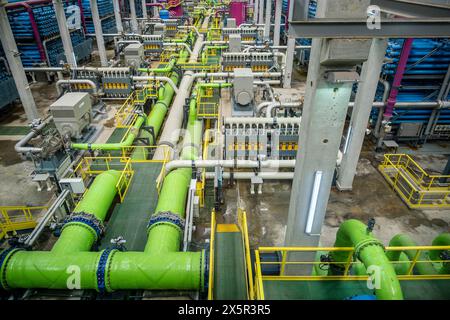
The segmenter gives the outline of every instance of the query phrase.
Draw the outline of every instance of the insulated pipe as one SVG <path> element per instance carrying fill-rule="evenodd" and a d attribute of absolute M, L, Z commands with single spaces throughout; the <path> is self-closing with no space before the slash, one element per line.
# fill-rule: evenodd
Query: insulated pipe
<path fill-rule="evenodd" d="M 285 103 L 275 102 L 277 103 L 272 103 L 267 106 L 266 113 L 266 118 L 272 118 L 273 116 L 273 110 L 275 110 L 281 108 L 298 108 L 302 107 L 303 103 L 299 102 Z"/>
<path fill-rule="evenodd" d="M 403 295 L 400 284 L 394 269 L 386 255 L 382 243 L 372 235 L 365 224 L 357 220 L 351 219 L 341 224 L 336 236 L 335 247 L 355 247 L 354 257 L 360 260 L 365 265 L 366 269 L 371 269 L 376 268 L 376 276 L 379 281 L 379 285 L 375 289 L 375 293 L 378 299 L 385 300 L 403 300 Z M 344 270 L 343 266 L 348 260 L 348 252 L 344 251 L 334 251 L 330 253 L 333 262 L 341 263 L 343 264 L 330 265 L 329 273 L 333 275 L 336 274 L 342 274 Z"/>
<path fill-rule="evenodd" d="M 295 160 L 266 160 L 262 161 L 244 160 L 197 160 L 193 161 L 185 160 L 172 160 L 166 164 L 165 169 L 165 174 L 167 174 L 174 169 L 195 167 L 196 168 L 213 168 L 219 166 L 225 168 L 287 168 L 291 168 L 295 167 Z"/>
<path fill-rule="evenodd" d="M 232 178 L 236 180 L 249 180 L 255 177 L 260 177 L 267 180 L 292 180 L 294 176 L 294 172 L 260 172 L 256 173 L 252 172 L 232 172 L 234 173 L 227 172 L 223 172 L 221 176 L 225 179 L 230 179 Z M 218 176 L 213 172 L 206 172 L 206 179 L 214 179 Z"/>
<path fill-rule="evenodd" d="M 252 45 L 250 46 L 246 46 L 246 47 L 243 51 L 243 53 L 247 53 L 251 51 L 249 50 L 258 50 L 279 49 L 287 49 L 287 46 L 275 45 L 271 46 L 257 45 Z M 298 45 L 294 47 L 296 48 L 294 49 L 302 49 L 300 50 L 307 49 L 311 49 L 311 46 L 307 45 Z"/>
<path fill-rule="evenodd" d="M 133 76 L 131 77 L 133 81 L 147 81 L 154 80 L 166 82 L 170 85 L 177 95 L 179 91 L 176 85 L 171 78 L 163 76 Z"/>
<path fill-rule="evenodd" d="M 65 84 L 87 84 L 93 89 L 93 93 L 95 96 L 98 92 L 98 89 L 96 84 L 91 80 L 85 79 L 61 79 L 63 80 L 59 80 L 56 82 L 56 86 L 58 95 L 59 97 L 62 93 L 61 87 Z"/>
<path fill-rule="evenodd" d="M 37 147 L 26 147 L 25 145 L 29 143 L 30 140 L 37 136 L 40 132 L 53 118 L 52 115 L 44 120 L 36 127 L 31 129 L 31 131 L 24 137 L 19 141 L 16 143 L 15 147 L 15 151 L 20 154 L 37 153 L 41 153 L 43 150 L 43 148 Z"/>
<path fill-rule="evenodd" d="M 227 117 L 225 118 L 224 119 L 224 124 L 236 125 L 243 124 L 275 124 L 273 125 L 280 124 L 295 124 L 299 125 L 301 122 L 301 117 L 279 118 L 265 118 L 243 117 Z"/>
<path fill-rule="evenodd" d="M 389 97 L 387 101 L 384 113 L 384 117 L 387 121 L 392 117 L 394 106 L 396 102 L 400 86 L 404 75 L 414 39 L 412 38 L 408 38 L 404 40 L 403 47 L 401 53 L 394 78 L 390 92 Z"/>
<path fill-rule="evenodd" d="M 165 42 L 164 41 L 163 46 L 175 46 L 177 47 L 182 46 L 191 54 L 192 54 L 192 50 L 191 49 L 186 43 L 182 42 L 181 43 L 175 42 Z"/>

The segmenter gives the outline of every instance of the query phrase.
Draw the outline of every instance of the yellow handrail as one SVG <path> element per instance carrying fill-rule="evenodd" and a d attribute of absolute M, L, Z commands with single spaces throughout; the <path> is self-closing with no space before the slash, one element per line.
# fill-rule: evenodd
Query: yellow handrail
<path fill-rule="evenodd" d="M 6 236 L 8 232 L 13 232 L 15 235 L 17 231 L 21 230 L 34 228 L 38 224 L 33 216 L 32 211 L 41 211 L 49 208 L 46 206 L 35 206 L 31 207 L 27 206 L 0 206 L 0 239 Z"/>
<path fill-rule="evenodd" d="M 213 209 L 211 213 L 211 225 L 210 246 L 209 267 L 208 292 L 208 300 L 213 300 L 214 274 L 214 257 L 215 235 L 216 225 L 215 214 L 215 210 Z"/>
<path fill-rule="evenodd" d="M 246 276 L 248 293 L 248 297 L 251 301 L 255 299 L 255 290 L 253 282 L 254 281 L 253 276 L 250 252 L 250 248 L 247 223 L 246 212 L 239 208 L 238 211 L 238 223 L 241 230 L 242 235 L 243 239 L 243 247 L 245 256 L 246 272 Z"/>

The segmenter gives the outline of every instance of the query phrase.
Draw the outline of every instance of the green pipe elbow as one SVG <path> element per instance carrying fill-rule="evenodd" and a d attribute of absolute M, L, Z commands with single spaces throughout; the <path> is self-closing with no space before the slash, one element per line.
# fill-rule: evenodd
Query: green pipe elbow
<path fill-rule="evenodd" d="M 368 231 L 366 225 L 357 220 L 352 219 L 344 222 L 340 227 L 337 233 L 335 247 L 355 247 L 355 257 L 363 262 L 368 272 L 375 271 L 374 278 L 380 281 L 375 288 L 376 297 L 383 300 L 396 300 L 403 299 L 402 291 L 394 269 L 385 254 L 383 245 Z M 332 258 L 334 262 L 346 263 L 348 256 L 348 252 L 341 252 L 337 251 L 332 253 Z M 336 273 L 336 268 L 330 268 L 330 273 Z M 341 273 L 338 270 L 337 274 Z"/>
<path fill-rule="evenodd" d="M 448 233 L 443 233 L 441 234 L 433 240 L 432 245 L 435 246 L 449 246 L 450 244 L 450 233 L 446 232 Z M 441 256 L 444 251 L 445 250 L 431 250 L 430 252 L 429 250 L 429 255 L 430 259 L 435 261 L 438 260 L 442 260 Z M 439 271 L 440 274 L 450 274 L 450 262 L 444 262 L 441 267 Z M 447 252 L 447 256 L 450 256 L 450 252 L 448 250 Z"/>
<path fill-rule="evenodd" d="M 417 253 L 417 250 L 408 250 L 407 247 L 417 246 L 417 243 L 411 239 L 408 235 L 398 234 L 391 239 L 389 246 L 394 247 L 405 247 L 404 251 L 390 251 L 386 253 L 386 255 L 390 261 L 400 261 L 401 255 L 403 252 L 407 257 L 408 261 L 413 261 Z M 423 275 L 433 275 L 438 273 L 430 262 L 426 262 L 422 263 L 418 262 L 414 268 L 416 273 Z M 396 270 L 402 272 L 399 274 L 407 274 L 409 268 L 406 268 L 405 265 L 410 265 L 410 263 L 405 264 L 397 264 Z M 428 257 L 426 256 L 424 252 L 421 252 L 418 258 L 418 261 L 428 261 Z"/>

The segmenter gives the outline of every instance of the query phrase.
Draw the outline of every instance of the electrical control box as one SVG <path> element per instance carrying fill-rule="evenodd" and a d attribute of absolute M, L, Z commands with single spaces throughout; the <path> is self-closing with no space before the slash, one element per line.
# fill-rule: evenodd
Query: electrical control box
<path fill-rule="evenodd" d="M 226 22 L 226 26 L 229 28 L 234 28 L 238 27 L 236 25 L 236 19 L 234 18 L 228 18 Z"/>
<path fill-rule="evenodd" d="M 75 92 L 71 92 L 65 94 L 50 106 L 50 112 L 53 117 L 53 120 L 58 131 L 63 136 L 67 136 L 72 138 L 79 139 L 82 137 L 82 131 L 87 127 L 88 127 L 91 121 L 91 117 L 92 105 L 89 93 Z"/>
<path fill-rule="evenodd" d="M 141 64 L 144 59 L 144 45 L 140 43 L 132 43 L 127 46 L 124 50 L 125 59 L 126 65 L 131 67 L 138 68 L 139 68 Z"/>
<path fill-rule="evenodd" d="M 82 194 L 85 192 L 86 188 L 85 186 L 82 178 L 66 178 L 60 180 L 59 183 L 62 190 L 68 189 L 71 192 L 75 194 Z"/>
<path fill-rule="evenodd" d="M 233 89 L 235 102 L 242 106 L 246 106 L 250 104 L 254 98 L 253 85 L 254 78 L 252 70 L 249 68 L 235 68 L 234 71 Z"/>
<path fill-rule="evenodd" d="M 229 37 L 229 52 L 241 52 L 241 35 L 239 34 L 230 34 Z"/>

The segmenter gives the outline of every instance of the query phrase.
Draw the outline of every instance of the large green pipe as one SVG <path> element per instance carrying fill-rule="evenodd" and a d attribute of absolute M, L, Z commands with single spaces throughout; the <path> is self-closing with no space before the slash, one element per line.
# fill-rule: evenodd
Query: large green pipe
<path fill-rule="evenodd" d="M 337 233 L 335 247 L 355 247 L 355 257 L 365 264 L 366 269 L 375 267 L 380 272 L 375 276 L 379 276 L 380 284 L 375 290 L 377 298 L 385 300 L 396 300 L 403 299 L 402 291 L 394 269 L 385 254 L 383 245 L 368 231 L 366 225 L 357 220 L 352 219 L 344 222 L 340 227 Z M 346 263 L 348 256 L 348 252 L 335 251 L 331 253 L 332 259 L 335 262 Z M 330 268 L 330 273 L 335 274 L 340 274 L 341 272 L 335 270 L 338 268 Z"/>
<path fill-rule="evenodd" d="M 406 255 L 409 261 L 413 261 L 417 253 L 417 250 L 408 250 L 407 247 L 417 246 L 416 242 L 411 239 L 408 235 L 400 234 L 394 236 L 389 243 L 389 246 L 394 247 L 406 247 L 403 251 L 392 250 L 387 252 L 386 255 L 390 261 L 397 262 L 400 258 L 402 253 Z M 416 273 L 423 275 L 432 275 L 437 273 L 436 269 L 433 266 L 429 261 L 425 263 L 417 263 L 414 268 Z M 400 267 L 396 267 L 397 274 L 407 274 L 409 269 L 410 263 L 399 264 L 404 266 Z M 423 251 L 419 253 L 418 261 L 427 261 L 428 259 Z M 407 264 L 408 268 L 405 267 Z"/>
<path fill-rule="evenodd" d="M 100 221 L 103 222 L 117 192 L 116 185 L 120 177 L 121 172 L 113 170 L 101 173 L 96 177 L 89 190 L 74 210 L 74 214 L 79 213 L 85 213 L 90 214 Z M 71 221 L 65 225 L 59 238 L 52 248 L 52 252 L 61 254 L 64 253 L 85 251 L 89 251 L 94 243 L 97 239 L 96 231 L 87 225 L 81 222 Z"/>

